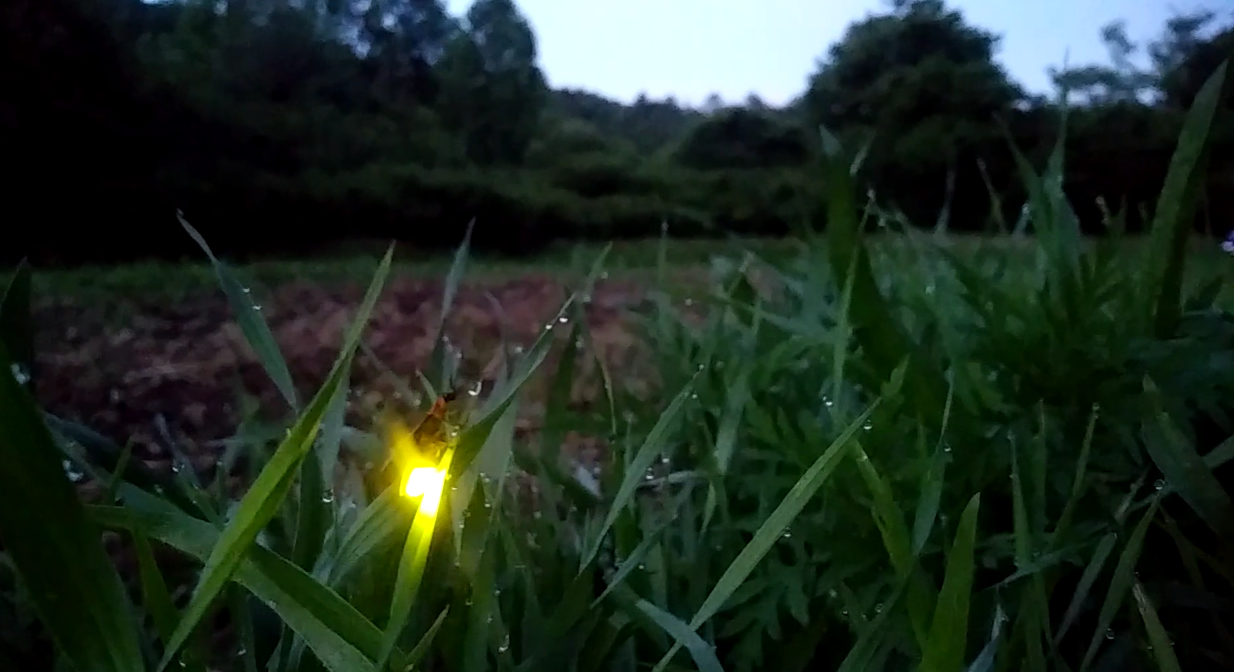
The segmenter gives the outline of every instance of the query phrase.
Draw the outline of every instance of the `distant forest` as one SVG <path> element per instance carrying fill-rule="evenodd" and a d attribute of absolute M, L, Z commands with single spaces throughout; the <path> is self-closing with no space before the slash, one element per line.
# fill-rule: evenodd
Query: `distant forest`
<path fill-rule="evenodd" d="M 451 16 L 437 0 L 6 0 L 0 8 L 0 51 L 4 56 L 0 127 L 6 186 L 4 261 L 27 256 L 50 263 L 105 262 L 196 254 L 174 219 L 178 208 L 224 253 L 241 256 L 327 252 L 350 240 L 396 239 L 417 250 L 453 247 L 474 217 L 477 248 L 510 255 L 533 253 L 557 241 L 646 237 L 667 229 L 677 236 L 782 235 L 797 227 L 825 227 L 818 160 L 820 124 L 853 146 L 870 145 L 860 176 L 878 203 L 918 226 L 933 227 L 943 211 L 953 231 L 991 231 L 999 212 L 1013 222 L 1024 196 L 1010 146 L 1040 165 L 1061 131 L 1059 101 L 1029 94 L 996 63 L 998 38 L 938 0 L 900 0 L 852 25 L 835 45 L 819 44 L 820 62 L 793 103 L 772 107 L 753 97 L 734 105 L 714 98 L 700 109 L 644 97 L 627 105 L 587 91 L 550 89 L 538 66 L 534 27 L 510 0 L 477 0 L 464 16 Z M 1209 13 L 1174 16 L 1148 44 L 1134 44 L 1118 22 L 1102 31 L 1110 59 L 1051 72 L 1058 85 L 1070 91 L 1066 189 L 1089 233 L 1103 230 L 1102 210 L 1126 210 L 1129 227 L 1140 227 L 1159 190 L 1187 107 L 1206 78 L 1234 51 L 1234 20 Z M 1234 220 L 1234 86 L 1228 86 L 1212 141 L 1207 200 L 1196 227 L 1223 233 Z"/>

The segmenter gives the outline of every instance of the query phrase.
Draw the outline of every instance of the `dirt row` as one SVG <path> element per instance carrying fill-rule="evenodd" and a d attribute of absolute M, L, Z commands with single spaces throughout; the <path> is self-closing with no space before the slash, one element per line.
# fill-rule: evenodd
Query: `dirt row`
<path fill-rule="evenodd" d="M 159 415 L 199 469 L 209 468 L 218 455 L 210 447 L 233 433 L 240 418 L 241 390 L 258 398 L 265 413 L 277 414 L 286 408 L 244 339 L 221 292 L 177 302 L 131 299 L 119 319 L 113 307 L 64 300 L 36 306 L 36 393 L 44 409 L 84 424 L 121 443 L 132 438 L 136 456 L 152 467 L 170 467 L 170 456 L 154 427 Z M 462 286 L 447 322 L 447 336 L 457 348 L 461 370 L 468 382 L 489 382 L 500 368 L 502 334 L 526 348 L 556 315 L 567 293 L 562 284 L 551 276 L 526 276 L 513 280 Z M 273 332 L 302 395 L 311 395 L 329 370 L 363 292 L 363 286 L 331 286 L 302 282 L 280 286 L 257 301 Z M 384 365 L 404 380 L 412 380 L 429 358 L 441 310 L 442 280 L 397 279 L 388 284 L 372 316 L 365 340 Z M 600 281 L 586 307 L 587 324 L 597 352 L 612 370 L 626 372 L 621 384 L 637 389 L 645 384 L 627 372 L 637 369 L 638 344 L 623 315 L 645 296 L 634 280 Z M 359 357 L 353 370 L 349 420 L 362 425 L 382 400 L 396 393 L 397 387 L 369 358 Z M 533 429 L 540 410 L 530 403 L 519 429 Z M 575 396 L 588 397 L 589 390 L 576 388 Z"/>

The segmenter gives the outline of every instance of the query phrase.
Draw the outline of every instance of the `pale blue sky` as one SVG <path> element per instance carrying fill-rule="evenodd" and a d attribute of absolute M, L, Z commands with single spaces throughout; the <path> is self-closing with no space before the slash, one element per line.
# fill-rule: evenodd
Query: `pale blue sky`
<path fill-rule="evenodd" d="M 516 0 L 537 33 L 542 67 L 553 87 L 581 87 L 629 102 L 642 91 L 657 99 L 672 93 L 683 103 L 699 104 L 713 91 L 729 102 L 739 102 L 754 92 L 771 104 L 782 104 L 800 93 L 817 60 L 851 23 L 871 12 L 883 13 L 887 5 L 880 0 Z M 1155 37 L 1174 10 L 1184 12 L 1200 7 L 1230 7 L 1230 0 L 953 0 L 948 4 L 961 10 L 969 21 L 1003 36 L 998 57 L 1014 78 L 1033 91 L 1044 93 L 1050 88 L 1046 67 L 1061 64 L 1068 49 L 1071 64 L 1107 61 L 1099 36 L 1100 28 L 1113 19 L 1126 18 L 1129 35 L 1135 42 Z M 446 0 L 453 14 L 463 12 L 471 0 Z"/>

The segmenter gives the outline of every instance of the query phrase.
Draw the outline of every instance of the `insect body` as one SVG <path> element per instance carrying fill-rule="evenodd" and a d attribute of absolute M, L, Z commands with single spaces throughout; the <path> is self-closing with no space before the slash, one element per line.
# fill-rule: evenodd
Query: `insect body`
<path fill-rule="evenodd" d="M 425 416 L 410 433 L 414 449 L 423 458 L 435 463 L 439 462 L 446 449 L 451 445 L 458 431 L 459 424 L 452 407 L 457 398 L 456 391 L 447 391 L 437 399 Z"/>

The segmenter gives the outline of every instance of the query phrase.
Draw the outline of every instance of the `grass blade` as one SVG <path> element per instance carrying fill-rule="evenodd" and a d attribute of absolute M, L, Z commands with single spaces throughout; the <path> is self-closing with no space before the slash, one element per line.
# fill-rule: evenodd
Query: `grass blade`
<path fill-rule="evenodd" d="M 625 471 L 625 475 L 617 491 L 604 521 L 596 532 L 589 549 L 580 560 L 580 570 L 590 565 L 598 553 L 603 541 L 625 508 L 630 503 L 643 479 L 646 471 L 663 451 L 671 430 L 675 429 L 680 411 L 690 396 L 694 382 L 697 378 L 697 372 L 672 401 L 660 416 Z"/>
<path fill-rule="evenodd" d="M 261 546 L 254 545 L 234 573 L 234 580 L 264 602 L 307 643 L 330 672 L 374 669 L 371 659 L 376 658 L 380 647 L 381 631 L 339 595 L 287 560 Z M 221 537 L 220 531 L 205 522 L 188 516 L 162 501 L 134 488 L 124 488 L 125 507 L 89 506 L 90 517 L 107 527 L 140 532 L 204 563 Z"/>
<path fill-rule="evenodd" d="M 299 407 L 295 387 L 287 364 L 269 327 L 261 313 L 260 306 L 253 301 L 250 290 L 244 286 L 228 266 L 216 257 L 200 233 L 185 220 L 181 214 L 176 213 L 181 225 L 207 256 L 213 266 L 218 279 L 232 309 L 238 326 L 263 367 L 283 397 L 294 411 L 298 411 Z"/>
<path fill-rule="evenodd" d="M 1151 225 L 1151 249 L 1158 252 L 1150 257 L 1149 294 L 1155 301 L 1154 314 L 1157 334 L 1164 337 L 1172 332 L 1181 314 L 1183 275 L 1187 252 L 1187 241 L 1204 185 L 1203 176 L 1207 166 L 1209 148 L 1208 137 L 1221 102 L 1221 94 L 1228 65 L 1227 60 L 1215 70 L 1198 93 L 1187 115 L 1160 194 Z"/>
<path fill-rule="evenodd" d="M 1132 591 L 1137 608 L 1143 620 L 1145 628 L 1154 657 L 1161 672 L 1181 672 L 1181 668 L 1178 660 L 1173 651 L 1173 642 L 1163 626 L 1155 608 L 1140 581 L 1135 581 Z"/>
<path fill-rule="evenodd" d="M 1107 593 L 1099 612 L 1097 626 L 1079 669 L 1083 672 L 1091 665 L 1105 636 L 1106 632 L 1123 603 L 1127 593 L 1135 579 L 1135 567 L 1138 561 L 1148 529 L 1154 517 L 1160 502 L 1160 498 L 1154 497 L 1151 505 L 1133 531 L 1115 567 Z"/>
<path fill-rule="evenodd" d="M 12 364 L 5 347 L 0 344 L 0 496 L 0 540 L 26 587 L 29 599 L 62 653 L 79 672 L 130 672 L 144 668 L 133 611 L 120 580 L 101 545 L 98 531 L 86 516 L 76 492 L 63 470 L 59 453 L 31 398 L 9 371 Z"/>
<path fill-rule="evenodd" d="M 973 553 L 976 541 L 977 517 L 980 505 L 980 493 L 972 497 L 963 512 L 946 566 L 944 581 L 938 597 L 928 642 L 924 648 L 922 662 L 919 668 L 922 672 L 959 672 L 964 666 L 968 629 L 968 616 L 972 591 L 974 567 Z"/>
<path fill-rule="evenodd" d="M 390 267 L 393 251 L 392 247 L 382 261 L 358 311 L 355 320 L 345 338 L 340 355 L 326 381 L 247 491 L 205 563 L 192 597 L 171 640 L 168 644 L 158 670 L 164 670 L 201 620 L 240 564 L 261 530 L 277 514 L 280 505 L 291 486 L 297 466 L 312 447 L 323 417 L 353 358 L 360 336 L 379 294 Z"/>
<path fill-rule="evenodd" d="M 828 479 L 847 453 L 852 439 L 863 426 L 866 420 L 879 405 L 879 399 L 871 405 L 844 430 L 806 471 L 720 577 L 689 624 L 694 631 L 712 617 L 745 581 L 819 489 Z M 655 672 L 662 672 L 682 645 L 676 644 L 653 668 Z"/>
<path fill-rule="evenodd" d="M 1142 437 L 1148 454 L 1170 486 L 1199 516 L 1217 535 L 1228 536 L 1234 532 L 1234 503 L 1203 459 L 1177 428 L 1164 408 L 1160 392 L 1150 379 L 1144 378 L 1144 389 L 1152 409 L 1141 428 Z"/>

